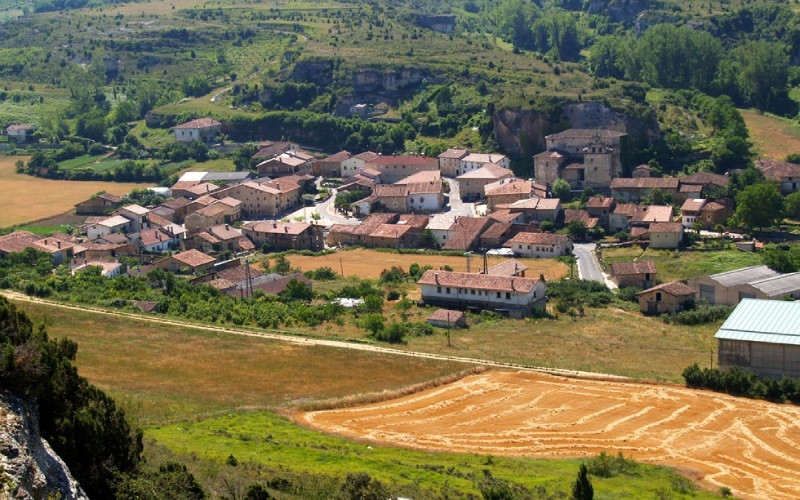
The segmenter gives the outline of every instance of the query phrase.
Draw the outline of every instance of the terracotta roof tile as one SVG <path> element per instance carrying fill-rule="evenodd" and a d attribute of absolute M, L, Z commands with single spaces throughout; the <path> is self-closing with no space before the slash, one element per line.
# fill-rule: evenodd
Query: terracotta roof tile
<path fill-rule="evenodd" d="M 457 288 L 471 288 L 496 291 L 507 292 L 515 291 L 523 293 L 528 293 L 535 287 L 539 280 L 537 279 L 481 274 L 428 270 L 417 283 L 421 285 L 434 285 Z"/>
<path fill-rule="evenodd" d="M 679 281 L 675 281 L 667 283 L 661 284 L 638 293 L 640 295 L 656 291 L 661 291 L 674 296 L 681 296 L 694 295 L 694 289 Z"/>
<path fill-rule="evenodd" d="M 536 244 L 559 245 L 568 243 L 571 240 L 567 236 L 558 234 L 538 232 L 539 233 L 527 232 L 520 232 L 508 241 L 505 246 L 510 246 L 513 244 Z"/>
<path fill-rule="evenodd" d="M 654 261 L 645 261 L 613 262 L 610 264 L 612 275 L 617 276 L 624 275 L 647 274 L 656 274 L 657 270 Z"/>
<path fill-rule="evenodd" d="M 210 127 L 217 126 L 221 126 L 221 123 L 211 118 L 200 118 L 175 126 L 176 129 L 197 129 Z"/>

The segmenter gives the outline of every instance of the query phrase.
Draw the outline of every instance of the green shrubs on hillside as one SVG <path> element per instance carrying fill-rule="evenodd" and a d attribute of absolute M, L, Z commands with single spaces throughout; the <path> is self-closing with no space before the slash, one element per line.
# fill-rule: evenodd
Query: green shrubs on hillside
<path fill-rule="evenodd" d="M 796 404 L 800 403 L 800 379 L 785 377 L 781 379 L 775 379 L 762 377 L 752 371 L 745 371 L 735 367 L 725 371 L 718 369 L 707 368 L 701 369 L 697 364 L 693 364 L 684 370 L 682 374 L 687 386 L 692 388 L 707 389 L 717 392 L 727 393 L 736 396 L 742 396 L 782 403 L 788 400 Z"/>
<path fill-rule="evenodd" d="M 661 318 L 665 323 L 687 325 L 692 326 L 706 324 L 728 318 L 734 307 L 721 305 L 712 305 L 705 303 L 697 306 L 696 308 L 675 313 L 662 315 Z"/>

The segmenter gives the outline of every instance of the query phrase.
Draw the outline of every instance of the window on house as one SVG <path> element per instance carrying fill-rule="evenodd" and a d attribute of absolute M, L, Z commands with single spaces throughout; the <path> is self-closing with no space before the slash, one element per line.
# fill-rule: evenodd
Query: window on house
<path fill-rule="evenodd" d="M 496 296 L 498 299 L 501 298 L 501 292 L 496 292 Z"/>
<path fill-rule="evenodd" d="M 510 292 L 506 292 L 506 299 L 509 300 L 510 300 L 511 296 Z"/>
<path fill-rule="evenodd" d="M 441 293 L 442 289 L 440 286 L 437 286 L 437 293 Z"/>
<path fill-rule="evenodd" d="M 446 290 L 446 294 L 450 294 L 451 292 L 451 291 L 450 287 L 447 287 Z"/>
<path fill-rule="evenodd" d="M 661 300 L 662 302 L 662 294 L 659 292 L 657 292 L 656 295 L 656 301 L 660 302 Z"/>
<path fill-rule="evenodd" d="M 471 289 L 470 291 L 472 295 L 475 295 L 475 289 Z"/>

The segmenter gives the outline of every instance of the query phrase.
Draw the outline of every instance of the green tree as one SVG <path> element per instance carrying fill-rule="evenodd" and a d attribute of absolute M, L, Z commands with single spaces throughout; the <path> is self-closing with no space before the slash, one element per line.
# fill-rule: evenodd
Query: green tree
<path fill-rule="evenodd" d="M 581 463 L 578 476 L 574 485 L 573 484 L 572 496 L 573 500 L 592 500 L 594 494 L 593 487 L 588 475 L 588 470 L 585 464 Z"/>
<path fill-rule="evenodd" d="M 280 293 L 281 300 L 286 302 L 295 300 L 299 301 L 310 302 L 314 297 L 314 293 L 311 287 L 303 282 L 295 278 L 289 281 L 284 291 Z"/>
<path fill-rule="evenodd" d="M 552 189 L 551 188 L 553 197 L 558 198 L 563 202 L 570 201 L 571 197 L 571 187 L 567 181 L 563 179 L 557 179 L 553 182 Z"/>
<path fill-rule="evenodd" d="M 377 480 L 372 478 L 369 474 L 362 472 L 357 473 L 351 473 L 347 475 L 341 487 L 340 491 L 343 497 L 348 500 L 384 500 L 391 497 L 390 493 L 384 484 Z"/>
<path fill-rule="evenodd" d="M 576 240 L 582 241 L 586 238 L 587 232 L 587 228 L 585 223 L 581 221 L 572 221 L 567 225 L 566 230 L 569 236 Z"/>
<path fill-rule="evenodd" d="M 288 260 L 283 254 L 280 254 L 276 257 L 274 265 L 271 269 L 274 272 L 281 274 L 289 274 L 291 271 L 291 264 Z"/>
<path fill-rule="evenodd" d="M 788 194 L 785 200 L 785 205 L 784 209 L 786 216 L 796 220 L 800 220 L 800 192 L 796 192 Z"/>
<path fill-rule="evenodd" d="M 769 227 L 782 218 L 783 214 L 783 199 L 774 183 L 762 182 L 744 188 L 736 197 L 736 218 L 751 229 Z"/>
<path fill-rule="evenodd" d="M 385 318 L 380 314 L 373 313 L 367 315 L 363 320 L 362 327 L 369 332 L 371 336 L 377 336 L 384 328 L 385 322 Z"/>
<path fill-rule="evenodd" d="M 431 249 L 435 249 L 439 246 L 435 236 L 430 229 L 425 229 L 420 233 L 419 240 L 419 244 L 420 248 Z"/>
<path fill-rule="evenodd" d="M 788 96 L 788 78 L 789 58 L 784 47 L 778 44 L 762 40 L 748 42 L 734 50 L 733 57 L 737 68 L 739 92 L 743 99 L 745 104 L 751 104 L 762 110 L 769 110 L 777 112 L 785 112 L 783 108 L 790 102 Z"/>
<path fill-rule="evenodd" d="M 206 498 L 205 492 L 184 464 L 176 462 L 166 462 L 156 470 L 143 472 L 136 475 L 124 476 L 116 490 L 116 499 L 121 500 L 137 500 L 141 499 L 160 500 L 198 500 Z"/>

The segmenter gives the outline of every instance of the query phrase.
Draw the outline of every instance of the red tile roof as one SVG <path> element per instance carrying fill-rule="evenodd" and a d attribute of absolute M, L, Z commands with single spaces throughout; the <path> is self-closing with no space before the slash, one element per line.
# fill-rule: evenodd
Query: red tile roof
<path fill-rule="evenodd" d="M 692 288 L 680 281 L 675 281 L 667 283 L 661 284 L 638 293 L 640 295 L 657 291 L 661 291 L 670 295 L 677 296 L 693 296 L 695 292 Z"/>
<path fill-rule="evenodd" d="M 646 261 L 612 262 L 610 268 L 611 266 L 612 275 L 617 276 L 624 275 L 647 274 L 656 274 L 657 270 L 654 262 L 648 260 Z"/>
<path fill-rule="evenodd" d="M 564 224 L 568 224 L 575 221 L 583 222 L 587 228 L 591 228 L 595 227 L 599 223 L 599 218 L 591 217 L 587 211 L 582 210 L 564 209 Z"/>
<path fill-rule="evenodd" d="M 610 187 L 612 190 L 619 189 L 668 189 L 677 190 L 679 186 L 680 180 L 677 178 L 665 178 L 642 177 L 638 178 L 616 178 L 612 180 Z"/>
<path fill-rule="evenodd" d="M 610 208 L 615 204 L 615 199 L 611 197 L 596 196 L 589 199 L 586 204 L 586 208 Z"/>
<path fill-rule="evenodd" d="M 540 232 L 538 233 L 526 232 L 519 233 L 508 241 L 505 246 L 510 246 L 513 244 L 535 244 L 558 245 L 567 244 L 570 240 L 568 236 L 551 233 L 546 233 Z"/>
<path fill-rule="evenodd" d="M 462 149 L 451 148 L 445 151 L 438 156 L 438 158 L 451 159 L 460 159 L 468 155 L 469 151 Z"/>
<path fill-rule="evenodd" d="M 425 156 L 411 155 L 403 155 L 393 156 L 387 155 L 385 156 L 379 156 L 366 162 L 366 165 L 370 166 L 387 165 L 399 165 L 434 166 L 438 165 L 438 160 L 435 158 Z"/>
<path fill-rule="evenodd" d="M 454 324 L 457 322 L 462 321 L 465 317 L 464 313 L 461 311 L 442 309 L 438 309 L 427 318 L 428 321 L 444 322 L 448 322 Z"/>
<path fill-rule="evenodd" d="M 765 158 L 762 158 L 755 161 L 757 168 L 761 169 L 766 179 L 776 182 L 780 182 L 786 178 L 800 178 L 800 165 L 787 162 L 783 162 Z"/>
<path fill-rule="evenodd" d="M 176 129 L 198 129 L 212 127 L 217 126 L 221 126 L 220 122 L 211 118 L 200 118 L 175 126 Z"/>
<path fill-rule="evenodd" d="M 528 293 L 533 290 L 539 280 L 537 279 L 481 274 L 428 270 L 417 283 L 421 285 L 429 285 L 450 287 L 457 288 L 467 288 L 497 291 L 502 291 Z"/>
<path fill-rule="evenodd" d="M 193 249 L 171 256 L 176 260 L 193 268 L 209 264 L 215 262 L 214 258 L 198 250 Z"/>
<path fill-rule="evenodd" d="M 679 233 L 683 232 L 683 225 L 679 222 L 662 222 L 660 223 L 653 223 L 649 225 L 648 230 L 649 233 Z"/>

